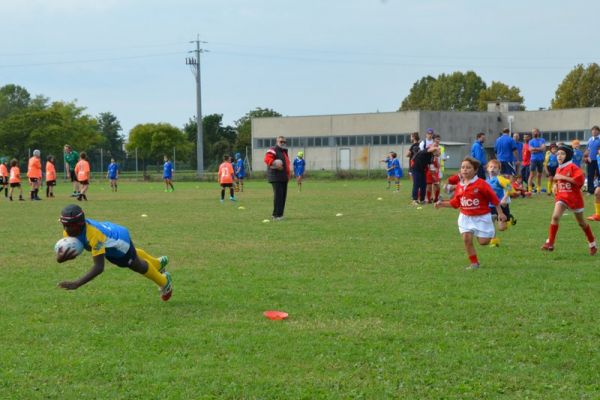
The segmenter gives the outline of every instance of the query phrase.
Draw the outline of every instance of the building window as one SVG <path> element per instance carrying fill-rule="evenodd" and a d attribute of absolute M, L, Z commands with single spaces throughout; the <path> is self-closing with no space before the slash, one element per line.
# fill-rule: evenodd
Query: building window
<path fill-rule="evenodd" d="M 380 136 L 376 135 L 371 136 L 372 138 L 372 144 L 375 145 L 379 145 L 380 143 Z"/>
<path fill-rule="evenodd" d="M 310 137 L 308 138 L 307 139 L 307 147 L 314 147 L 314 137 Z"/>
<path fill-rule="evenodd" d="M 381 135 L 380 137 L 381 145 L 387 145 L 388 143 L 388 136 L 386 135 Z"/>
<path fill-rule="evenodd" d="M 579 140 L 583 141 L 585 136 L 584 131 L 577 131 L 577 139 L 579 139 Z"/>
<path fill-rule="evenodd" d="M 341 145 L 344 146 L 348 146 L 349 141 L 349 137 L 347 136 L 342 136 L 341 139 L 342 139 L 341 141 Z"/>
<path fill-rule="evenodd" d="M 392 145 L 396 145 L 397 141 L 397 136 L 395 135 L 390 135 L 389 138 L 389 144 Z"/>
<path fill-rule="evenodd" d="M 543 132 L 542 134 L 542 138 L 543 137 L 545 141 L 549 141 L 551 140 L 550 137 L 550 133 L 548 132 Z"/>
<path fill-rule="evenodd" d="M 321 137 L 317 137 L 313 138 L 315 139 L 315 147 L 320 147 L 321 145 Z"/>
<path fill-rule="evenodd" d="M 562 141 L 568 140 L 568 132 L 564 132 L 564 131 L 559 133 L 559 140 Z"/>
<path fill-rule="evenodd" d="M 357 138 L 356 136 L 350 136 L 349 139 L 349 145 L 352 146 L 356 146 L 356 142 Z"/>
<path fill-rule="evenodd" d="M 360 146 L 364 145 L 365 143 L 364 136 L 360 135 L 362 136 L 357 136 L 356 139 L 356 144 Z"/>

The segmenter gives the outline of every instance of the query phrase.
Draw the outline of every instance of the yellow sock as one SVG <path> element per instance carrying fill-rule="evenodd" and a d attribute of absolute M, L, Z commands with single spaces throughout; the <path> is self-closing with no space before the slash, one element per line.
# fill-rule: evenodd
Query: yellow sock
<path fill-rule="evenodd" d="M 549 181 L 547 181 L 547 193 L 551 193 L 552 189 L 552 183 Z"/>
<path fill-rule="evenodd" d="M 600 203 L 595 203 L 595 213 L 596 215 L 600 215 Z"/>
<path fill-rule="evenodd" d="M 533 192 L 533 187 L 531 184 L 529 187 L 528 185 L 528 190 L 529 192 Z"/>
<path fill-rule="evenodd" d="M 158 259 L 151 256 L 143 250 L 139 248 L 136 248 L 136 252 L 140 258 L 147 262 L 148 266 L 148 271 L 143 275 L 155 282 L 158 286 L 163 287 L 167 281 L 165 276 L 159 272 L 160 265 L 160 261 Z"/>

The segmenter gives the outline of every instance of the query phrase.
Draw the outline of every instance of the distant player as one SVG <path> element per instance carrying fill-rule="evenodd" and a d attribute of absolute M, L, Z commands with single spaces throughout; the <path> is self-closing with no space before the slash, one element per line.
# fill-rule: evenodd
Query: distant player
<path fill-rule="evenodd" d="M 454 197 L 449 201 L 442 201 L 435 203 L 435 207 L 451 207 L 460 209 L 458 224 L 465 248 L 470 261 L 469 270 L 477 270 L 480 266 L 475 249 L 472 239 L 476 236 L 480 245 L 488 245 L 495 235 L 495 231 L 489 204 L 495 205 L 499 221 L 506 222 L 506 217 L 500 207 L 499 199 L 487 182 L 477 177 L 477 172 L 479 165 L 479 161 L 471 157 L 467 157 L 462 161 L 460 171 L 461 183 L 457 185 Z"/>
<path fill-rule="evenodd" d="M 546 153 L 544 163 L 544 170 L 547 177 L 547 194 L 550 195 L 552 194 L 552 190 L 554 177 L 559 164 L 557 157 L 557 153 L 558 147 L 556 143 L 552 142 L 550 145 L 549 149 Z"/>
<path fill-rule="evenodd" d="M 33 156 L 29 159 L 28 164 L 27 176 L 29 180 L 31 186 L 30 195 L 30 200 L 35 201 L 42 200 L 38 194 L 42 181 L 42 172 L 41 155 L 40 150 L 33 150 Z"/>
<path fill-rule="evenodd" d="M 389 156 L 391 160 L 391 164 L 390 168 L 391 168 L 392 175 L 391 175 L 394 180 L 395 184 L 395 193 L 399 193 L 400 191 L 400 179 L 402 178 L 403 174 L 402 167 L 401 169 L 400 161 L 397 156 L 397 153 L 393 152 L 389 152 Z"/>
<path fill-rule="evenodd" d="M 73 192 L 71 197 L 78 197 L 79 193 L 79 186 L 76 174 L 74 170 L 79 160 L 79 153 L 73 149 L 70 145 L 66 144 L 64 146 L 64 156 L 65 170 L 67 175 L 67 179 L 71 180 L 73 187 Z"/>
<path fill-rule="evenodd" d="M 223 161 L 220 165 L 218 171 L 218 175 L 219 183 L 221 187 L 221 193 L 220 202 L 223 203 L 225 195 L 225 189 L 229 187 L 230 199 L 232 201 L 236 201 L 234 194 L 233 184 L 234 172 L 231 162 L 231 158 L 228 154 L 223 156 Z"/>
<path fill-rule="evenodd" d="M 19 201 L 24 201 L 22 196 L 23 192 L 21 185 L 21 174 L 17 159 L 12 159 L 10 163 L 9 180 L 10 189 L 9 192 L 9 200 L 13 202 L 13 193 L 15 188 L 19 188 Z"/>
<path fill-rule="evenodd" d="M 304 176 L 306 163 L 304 159 L 304 151 L 299 151 L 296 157 L 293 162 L 293 169 L 297 184 L 298 188 L 298 191 L 301 191 L 303 178 Z"/>
<path fill-rule="evenodd" d="M 490 209 L 493 221 L 498 223 L 498 230 L 503 231 L 507 229 L 507 222 L 510 221 L 512 225 L 516 225 L 516 220 L 512 215 L 510 211 L 510 195 L 512 191 L 512 186 L 510 180 L 500 175 L 501 164 L 498 160 L 494 159 L 487 162 L 487 169 L 488 177 L 486 181 L 492 188 L 500 201 L 500 207 L 507 219 L 507 221 L 500 221 L 497 217 L 496 206 L 490 203 Z M 490 242 L 490 246 L 497 247 L 500 245 L 500 239 L 494 235 Z"/>
<path fill-rule="evenodd" d="M 573 149 L 573 160 L 572 160 L 574 164 L 581 168 L 581 166 L 583 159 L 583 152 L 579 149 L 580 147 L 580 141 L 576 139 L 571 142 L 571 145 Z"/>
<path fill-rule="evenodd" d="M 555 184 L 554 188 L 555 196 L 555 205 L 550 224 L 548 237 L 541 249 L 545 251 L 553 251 L 555 241 L 559 226 L 559 221 L 564 212 L 568 209 L 572 211 L 580 227 L 585 233 L 588 243 L 590 255 L 595 255 L 597 250 L 595 238 L 590 226 L 585 221 L 583 215 L 584 207 L 584 203 L 581 189 L 584 183 L 585 177 L 583 171 L 572 162 L 573 151 L 570 146 L 562 145 L 557 152 L 557 157 L 559 166 L 554 177 Z"/>
<path fill-rule="evenodd" d="M 8 196 L 9 177 L 8 162 L 8 158 L 4 157 L 0 159 L 0 191 L 3 190 L 6 199 Z"/>
<path fill-rule="evenodd" d="M 163 174 L 163 178 L 165 185 L 165 192 L 172 192 L 174 191 L 174 187 L 172 183 L 173 174 L 174 168 L 172 163 L 167 155 L 164 156 Z"/>
<path fill-rule="evenodd" d="M 391 151 L 390 154 L 384 159 L 379 162 L 384 163 L 386 163 L 387 187 L 388 191 L 391 187 L 391 183 L 393 179 L 393 169 L 392 164 L 393 160 L 391 156 Z"/>
<path fill-rule="evenodd" d="M 54 163 L 55 163 L 55 159 L 53 155 L 49 155 L 46 162 L 45 166 L 46 182 L 46 198 L 52 197 L 56 197 L 54 195 L 53 189 L 56 184 L 56 171 Z"/>
<path fill-rule="evenodd" d="M 86 219 L 83 211 L 78 205 L 68 205 L 61 212 L 60 221 L 64 227 L 63 237 L 69 236 L 78 239 L 86 250 L 91 251 L 93 259 L 93 265 L 90 271 L 75 281 L 65 281 L 58 283 L 59 287 L 68 290 L 74 290 L 89 282 L 99 275 L 104 271 L 105 259 L 121 268 L 128 268 L 145 276 L 157 284 L 163 301 L 169 300 L 173 291 L 172 279 L 170 273 L 165 271 L 168 261 L 166 256 L 156 258 L 150 255 L 143 250 L 135 247 L 126 228 L 110 222 L 100 222 L 90 219 Z M 76 254 L 72 250 L 60 251 L 57 255 L 57 262 L 61 263 L 75 258 Z"/>
<path fill-rule="evenodd" d="M 108 177 L 110 183 L 111 189 L 113 192 L 117 192 L 117 188 L 118 188 L 117 182 L 119 177 L 119 167 L 114 158 L 111 158 L 111 161 L 107 168 L 107 179 Z"/>
<path fill-rule="evenodd" d="M 77 164 L 75 168 L 75 173 L 79 184 L 80 192 L 76 199 L 79 201 L 83 200 L 87 201 L 87 192 L 89 187 L 91 170 L 90 169 L 90 165 L 88 161 L 87 154 L 84 152 L 80 152 L 80 160 Z"/>
<path fill-rule="evenodd" d="M 426 197 L 427 203 L 434 203 L 439 200 L 440 188 L 440 156 L 436 155 L 428 166 L 426 172 Z"/>
<path fill-rule="evenodd" d="M 235 153 L 236 162 L 234 167 L 234 171 L 237 183 L 236 188 L 237 191 L 239 191 L 243 192 L 244 186 L 245 170 L 244 161 L 240 153 Z"/>
<path fill-rule="evenodd" d="M 511 198 L 526 197 L 531 197 L 531 193 L 526 190 L 525 182 L 524 178 L 520 175 L 516 175 L 514 183 L 513 181 L 512 186 L 513 189 L 511 194 Z M 522 168 L 522 172 L 524 169 L 526 168 Z"/>

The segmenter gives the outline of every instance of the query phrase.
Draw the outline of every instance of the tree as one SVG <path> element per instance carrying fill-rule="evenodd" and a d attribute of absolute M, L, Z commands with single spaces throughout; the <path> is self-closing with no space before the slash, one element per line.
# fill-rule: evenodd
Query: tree
<path fill-rule="evenodd" d="M 481 91 L 479 95 L 479 111 L 487 111 L 487 103 L 491 101 L 506 101 L 524 103 L 524 98 L 520 94 L 520 89 L 514 86 L 509 87 L 508 85 L 498 81 L 492 81 L 492 84 L 487 88 Z"/>
<path fill-rule="evenodd" d="M 27 108 L 31 100 L 31 97 L 28 91 L 24 88 L 20 86 L 11 84 L 0 87 L 0 117 L 4 117 L 14 112 Z"/>
<path fill-rule="evenodd" d="M 149 123 L 147 124 L 138 124 L 130 131 L 129 140 L 126 146 L 127 151 L 132 154 L 137 150 L 137 157 L 142 160 L 143 171 L 145 176 L 146 170 L 146 165 L 150 160 L 154 160 L 159 164 L 162 160 L 164 155 L 171 155 L 174 148 L 179 159 L 184 161 L 189 158 L 193 146 L 186 137 L 184 133 L 178 128 L 166 123 Z"/>
<path fill-rule="evenodd" d="M 428 75 L 415 82 L 409 93 L 409 95 L 403 100 L 399 111 L 417 110 L 428 110 L 429 108 L 428 99 L 430 99 L 432 88 L 436 81 L 434 77 Z"/>
<path fill-rule="evenodd" d="M 251 119 L 259 117 L 280 117 L 281 114 L 271 109 L 265 108 L 257 108 L 249 112 L 235 122 L 237 133 L 237 139 L 234 146 L 234 151 L 244 153 L 247 147 L 251 147 Z"/>
<path fill-rule="evenodd" d="M 600 65 L 593 63 L 585 67 L 581 63 L 573 68 L 563 80 L 556 90 L 555 95 L 551 102 L 551 108 L 555 109 L 574 108 L 600 107 Z"/>
<path fill-rule="evenodd" d="M 237 132 L 233 127 L 229 126 L 222 127 L 223 114 L 211 114 L 204 117 L 202 121 L 203 125 L 203 155 L 205 167 L 210 170 L 215 170 L 222 161 L 222 156 L 227 153 L 231 153 L 237 138 Z M 188 122 L 184 127 L 184 131 L 189 141 L 195 145 L 197 132 L 196 131 L 197 125 L 195 119 L 190 118 Z M 195 167 L 196 158 L 194 155 L 193 159 Z"/>
<path fill-rule="evenodd" d="M 97 118 L 100 132 L 104 138 L 108 152 L 108 156 L 117 159 L 122 159 L 124 155 L 123 147 L 124 139 L 120 132 L 122 128 L 116 116 L 109 112 L 104 112 L 99 114 Z"/>
<path fill-rule="evenodd" d="M 476 111 L 478 108 L 479 93 L 486 88 L 486 84 L 478 75 L 471 71 L 465 73 L 457 72 L 448 75 L 442 74 L 437 78 L 435 83 L 432 88 L 429 102 L 431 110 L 440 111 Z"/>

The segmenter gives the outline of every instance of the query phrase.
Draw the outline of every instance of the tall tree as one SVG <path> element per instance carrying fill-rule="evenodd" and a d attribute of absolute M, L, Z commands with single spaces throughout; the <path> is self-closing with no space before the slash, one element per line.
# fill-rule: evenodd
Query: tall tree
<path fill-rule="evenodd" d="M 429 110 L 430 108 L 429 100 L 431 96 L 431 92 L 436 80 L 434 77 L 428 75 L 415 82 L 412 87 L 408 95 L 402 102 L 399 111 L 418 110 Z"/>
<path fill-rule="evenodd" d="M 237 133 L 237 139 L 234 148 L 235 152 L 245 152 L 246 147 L 251 148 L 251 119 L 259 117 L 279 117 L 282 115 L 270 108 L 257 108 L 250 111 L 235 122 Z"/>
<path fill-rule="evenodd" d="M 552 109 L 577 108 L 600 107 L 600 67 L 597 63 L 593 63 L 585 67 L 581 64 L 576 66 L 570 71 L 559 85 L 551 102 Z"/>
<path fill-rule="evenodd" d="M 456 111 L 476 111 L 478 108 L 479 93 L 486 88 L 485 82 L 476 74 L 472 70 L 465 73 L 457 72 L 448 75 L 442 74 L 437 78 L 435 83 L 432 87 L 430 101 L 431 110 L 441 111 L 445 110 Z"/>
<path fill-rule="evenodd" d="M 124 138 L 120 133 L 122 130 L 120 123 L 116 116 L 110 112 L 103 112 L 98 115 L 97 119 L 100 132 L 104 138 L 108 153 L 108 156 L 120 160 L 125 156 L 123 149 Z"/>
<path fill-rule="evenodd" d="M 226 153 L 231 153 L 233 149 L 237 136 L 236 130 L 230 126 L 222 126 L 223 114 L 211 114 L 205 116 L 202 121 L 203 125 L 203 147 L 204 167 L 210 170 L 215 170 L 222 160 L 222 156 Z M 197 125 L 195 119 L 191 118 L 183 129 L 189 141 L 196 144 L 196 129 Z M 192 158 L 194 167 L 196 164 L 196 157 L 195 154 Z"/>
<path fill-rule="evenodd" d="M 126 146 L 127 151 L 131 154 L 135 153 L 137 148 L 137 156 L 142 162 L 143 170 L 145 175 L 147 164 L 153 162 L 159 164 L 162 160 L 164 155 L 171 155 L 175 149 L 178 159 L 184 161 L 188 159 L 194 146 L 187 140 L 185 133 L 176 127 L 166 123 L 150 123 L 146 124 L 138 124 L 130 131 L 129 140 Z"/>
<path fill-rule="evenodd" d="M 492 81 L 492 84 L 487 88 L 481 91 L 479 95 L 479 111 L 487 111 L 487 103 L 491 101 L 506 101 L 523 103 L 525 99 L 521 96 L 519 87 L 511 86 L 511 87 L 499 81 Z"/>
<path fill-rule="evenodd" d="M 31 101 L 31 97 L 28 91 L 24 88 L 20 86 L 12 84 L 10 84 L 0 87 L 0 117 L 6 116 L 16 111 L 26 109 Z"/>

